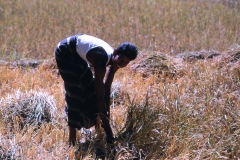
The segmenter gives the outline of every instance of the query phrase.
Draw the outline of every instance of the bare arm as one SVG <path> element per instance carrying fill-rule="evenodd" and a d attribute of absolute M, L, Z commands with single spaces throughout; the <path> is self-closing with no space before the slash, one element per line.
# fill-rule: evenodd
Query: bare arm
<path fill-rule="evenodd" d="M 112 130 L 109 123 L 109 118 L 108 118 L 106 105 L 105 98 L 105 87 L 104 82 L 103 82 L 106 71 L 107 53 L 106 55 L 105 51 L 102 52 L 100 48 L 100 50 L 96 49 L 91 51 L 87 54 L 87 58 L 92 65 L 93 65 L 95 73 L 95 87 L 96 91 L 97 103 L 99 114 L 102 121 L 102 126 L 104 129 L 107 136 L 107 137 L 112 138 L 113 136 Z"/>
<path fill-rule="evenodd" d="M 113 134 L 109 123 L 109 119 L 107 114 L 107 110 L 106 103 L 104 98 L 105 94 L 105 89 L 104 85 L 103 80 L 106 70 L 105 66 L 104 68 L 103 68 L 99 66 L 95 66 L 97 67 L 94 67 L 95 71 L 95 84 L 96 90 L 97 102 L 98 108 L 100 115 L 100 117 L 102 121 L 102 126 L 104 129 L 108 137 L 113 137 Z"/>
<path fill-rule="evenodd" d="M 110 97 L 111 89 L 111 85 L 113 81 L 116 70 L 114 70 L 114 69 L 110 67 L 107 73 L 105 83 L 105 99 L 106 107 L 108 114 L 108 118 L 110 118 Z"/>

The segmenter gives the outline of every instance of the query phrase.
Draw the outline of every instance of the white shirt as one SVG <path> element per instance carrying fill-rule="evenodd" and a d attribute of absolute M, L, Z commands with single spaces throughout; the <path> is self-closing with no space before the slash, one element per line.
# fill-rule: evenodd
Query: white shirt
<path fill-rule="evenodd" d="M 91 63 L 87 60 L 86 55 L 88 52 L 90 50 L 97 47 L 102 47 L 106 52 L 108 56 L 108 60 L 106 64 L 108 63 L 114 50 L 109 44 L 102 40 L 98 38 L 91 36 L 83 34 L 84 35 L 81 35 L 77 36 L 77 40 L 76 49 L 77 52 L 80 56 L 83 59 L 89 63 Z"/>

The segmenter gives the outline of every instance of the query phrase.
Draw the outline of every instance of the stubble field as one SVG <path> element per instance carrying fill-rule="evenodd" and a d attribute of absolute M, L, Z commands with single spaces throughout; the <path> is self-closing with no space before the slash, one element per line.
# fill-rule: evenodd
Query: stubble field
<path fill-rule="evenodd" d="M 81 0 L 77 1 L 67 0 L 50 1 L 44 0 L 37 1 L 23 0 L 10 0 L 8 1 L 0 1 L 0 93 L 0 151 L 1 159 L 94 159 L 94 151 L 96 147 L 96 135 L 92 134 L 78 132 L 78 141 L 85 135 L 87 140 L 86 144 L 68 148 L 68 130 L 64 113 L 64 95 L 63 82 L 58 73 L 54 59 L 54 50 L 57 43 L 62 39 L 78 33 L 84 33 L 99 37 L 116 48 L 120 42 L 127 41 L 132 42 L 138 46 L 140 53 L 139 57 L 117 73 L 112 86 L 112 93 L 111 124 L 116 140 L 116 159 L 240 159 L 240 153 L 240 34 L 240 3 L 236 0 L 223 1 L 219 0 L 150 0 L 146 1 L 138 0 Z"/>

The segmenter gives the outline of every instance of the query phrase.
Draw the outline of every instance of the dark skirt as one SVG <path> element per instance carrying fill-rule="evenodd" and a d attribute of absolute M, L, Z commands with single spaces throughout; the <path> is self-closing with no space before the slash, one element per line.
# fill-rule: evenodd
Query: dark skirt
<path fill-rule="evenodd" d="M 98 111 L 96 103 L 96 96 L 95 91 L 94 80 L 92 72 L 89 66 L 86 61 L 81 58 L 76 51 L 76 36 L 72 36 L 71 38 L 65 39 L 60 42 L 57 47 L 55 51 L 55 56 L 58 68 L 61 76 L 64 82 L 65 91 L 66 111 L 68 118 L 68 125 L 75 128 L 81 129 L 82 127 L 89 128 L 96 124 L 97 119 Z"/>

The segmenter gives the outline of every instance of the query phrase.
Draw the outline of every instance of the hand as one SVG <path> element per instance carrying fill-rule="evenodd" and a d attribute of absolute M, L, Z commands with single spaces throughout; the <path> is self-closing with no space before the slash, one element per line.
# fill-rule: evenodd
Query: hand
<path fill-rule="evenodd" d="M 104 123 L 106 124 L 102 123 L 102 127 L 103 127 L 107 137 L 112 138 L 113 138 L 113 133 L 111 128 L 109 122 L 108 123 Z"/>
<path fill-rule="evenodd" d="M 109 160 L 114 160 L 117 153 L 114 141 L 114 137 L 106 137 L 107 144 L 106 149 L 106 150 L 108 157 Z"/>
<path fill-rule="evenodd" d="M 114 143 L 114 137 L 110 136 L 109 137 L 107 134 L 106 139 L 108 145 L 113 145 Z"/>
<path fill-rule="evenodd" d="M 110 68 L 109 68 L 111 72 L 115 72 L 113 73 L 117 72 L 118 69 L 121 69 L 117 66 L 110 66 Z"/>

